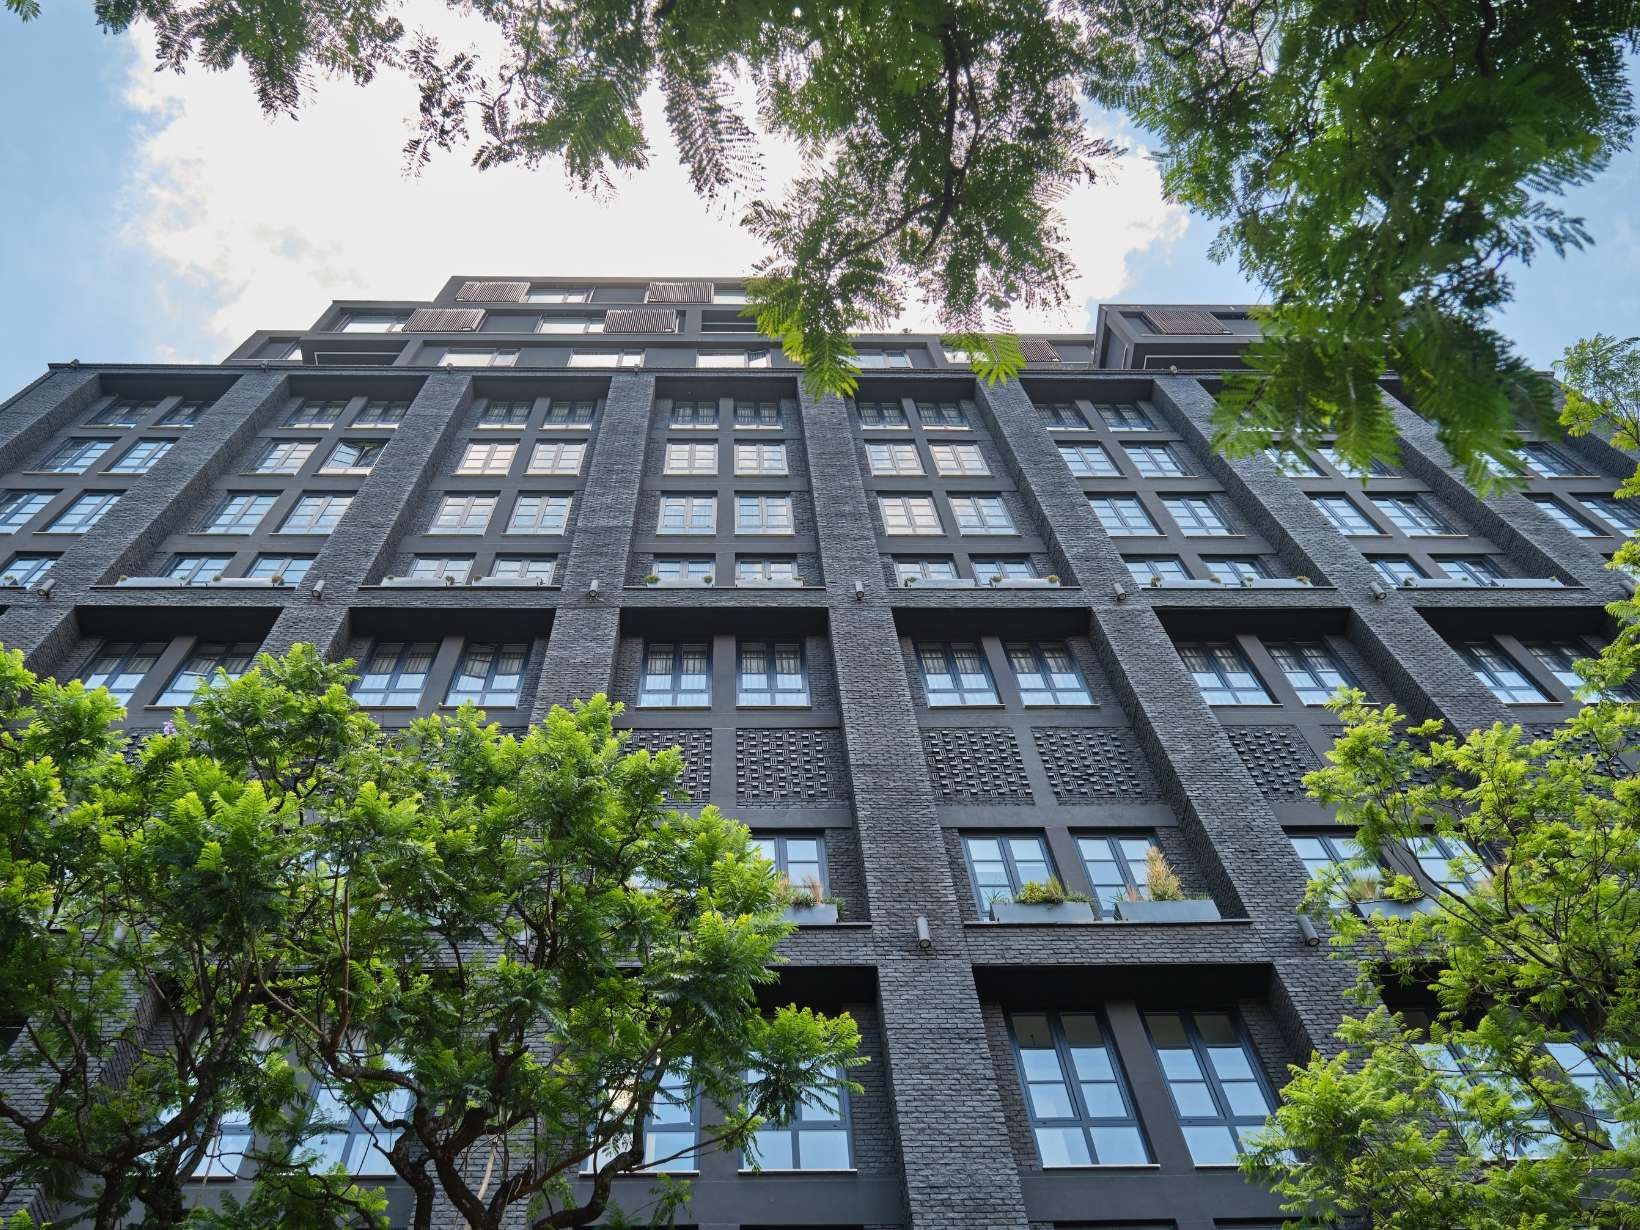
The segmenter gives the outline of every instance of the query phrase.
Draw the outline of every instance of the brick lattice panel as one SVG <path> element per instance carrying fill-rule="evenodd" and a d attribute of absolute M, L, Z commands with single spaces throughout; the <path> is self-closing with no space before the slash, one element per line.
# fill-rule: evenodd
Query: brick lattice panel
<path fill-rule="evenodd" d="M 949 728 L 923 731 L 923 741 L 935 792 L 943 802 L 1030 802 L 1033 798 L 1018 745 L 1013 732 L 1004 728 Z"/>
<path fill-rule="evenodd" d="M 1277 725 L 1263 726 L 1226 726 L 1225 731 L 1253 778 L 1266 796 L 1301 798 L 1307 794 L 1301 780 L 1306 773 L 1323 766 L 1298 727 Z"/>
<path fill-rule="evenodd" d="M 712 761 L 712 738 L 709 729 L 660 729 L 640 728 L 629 731 L 631 737 L 625 746 L 629 751 L 641 748 L 655 753 L 677 745 L 681 748 L 685 763 L 681 786 L 694 802 L 705 802 L 710 794 Z"/>
<path fill-rule="evenodd" d="M 1033 729 L 1034 741 L 1055 798 L 1062 802 L 1112 798 L 1154 797 L 1157 791 L 1133 732 L 1125 728 L 1074 728 L 1052 727 Z"/>
<path fill-rule="evenodd" d="M 736 802 L 742 804 L 776 804 L 797 805 L 847 802 L 848 796 L 846 763 L 840 731 L 833 729 L 741 729 L 736 732 Z"/>

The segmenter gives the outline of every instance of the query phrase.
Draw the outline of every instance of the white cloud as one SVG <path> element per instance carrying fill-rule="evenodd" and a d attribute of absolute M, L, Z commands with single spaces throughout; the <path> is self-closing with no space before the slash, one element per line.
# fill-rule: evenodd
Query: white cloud
<path fill-rule="evenodd" d="M 243 73 L 153 73 L 149 45 L 140 45 L 125 97 L 150 120 L 136 160 L 140 170 L 123 195 L 126 233 L 176 274 L 190 301 L 154 305 L 226 351 L 255 329 L 301 327 L 313 321 L 332 298 L 429 298 L 451 274 L 602 275 L 741 274 L 762 254 L 760 244 L 738 227 L 734 207 L 699 202 L 675 158 L 656 107 L 650 128 L 655 144 L 649 168 L 622 180 L 613 199 L 599 199 L 574 191 L 553 168 L 474 170 L 461 155 L 440 157 L 419 177 L 406 177 L 400 149 L 416 104 L 415 88 L 403 78 L 384 77 L 365 89 L 338 82 L 319 85 L 295 121 L 262 116 Z M 1070 311 L 1059 319 L 1015 319 L 1020 328 L 1082 329 L 1091 318 L 1092 302 L 1121 292 L 1130 255 L 1183 233 L 1183 213 L 1162 201 L 1154 166 L 1137 153 L 1122 159 L 1114 178 L 1076 191 L 1063 205 L 1079 272 Z M 776 146 L 766 169 L 777 184 L 796 172 L 796 154 Z M 220 354 L 177 356 L 207 362 Z"/>

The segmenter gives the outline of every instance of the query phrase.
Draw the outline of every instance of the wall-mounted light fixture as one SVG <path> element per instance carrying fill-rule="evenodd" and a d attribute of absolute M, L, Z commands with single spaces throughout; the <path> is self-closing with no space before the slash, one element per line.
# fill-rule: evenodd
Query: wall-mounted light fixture
<path fill-rule="evenodd" d="M 926 953 L 932 951 L 933 943 L 927 916 L 919 915 L 916 920 L 917 944 L 920 950 Z"/>

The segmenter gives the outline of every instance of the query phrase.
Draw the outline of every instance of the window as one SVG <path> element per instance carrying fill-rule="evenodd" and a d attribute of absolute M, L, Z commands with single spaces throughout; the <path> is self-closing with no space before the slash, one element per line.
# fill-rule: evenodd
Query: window
<path fill-rule="evenodd" d="M 990 918 L 994 903 L 1011 903 L 1026 884 L 1045 883 L 1054 876 L 1044 840 L 1039 835 L 1030 834 L 1008 835 L 964 835 L 963 844 L 981 918 Z"/>
<path fill-rule="evenodd" d="M 1024 704 L 1044 706 L 1092 705 L 1092 699 L 1080 670 L 1066 645 L 1062 643 L 1034 643 L 1010 642 L 1005 646 L 1007 658 L 1016 678 Z"/>
<path fill-rule="evenodd" d="M 925 429 L 944 430 L 966 430 L 969 425 L 964 409 L 960 404 L 952 402 L 919 402 L 915 403 L 919 421 Z"/>
<path fill-rule="evenodd" d="M 127 705 L 148 672 L 155 666 L 167 646 L 162 642 L 104 642 L 80 675 L 87 688 L 105 687 L 114 698 Z"/>
<path fill-rule="evenodd" d="M 1479 586 L 1492 587 L 1504 575 L 1492 557 L 1485 555 L 1439 557 L 1436 562 L 1449 577 Z"/>
<path fill-rule="evenodd" d="M 1601 537 L 1604 532 L 1596 528 L 1581 516 L 1573 512 L 1562 502 L 1551 496 L 1544 495 L 1526 497 L 1552 519 L 1573 535 L 1581 537 Z"/>
<path fill-rule="evenodd" d="M 111 448 L 114 441 L 93 439 L 71 439 L 65 441 L 38 463 L 34 469 L 42 472 L 76 474 L 83 473 Z"/>
<path fill-rule="evenodd" d="M 1525 646 L 1529 653 L 1565 687 L 1575 694 L 1587 684 L 1574 670 L 1574 663 L 1596 655 L 1589 647 L 1576 640 L 1527 642 Z M 1612 693 L 1615 698 L 1630 701 L 1638 699 L 1633 681 L 1626 683 Z"/>
<path fill-rule="evenodd" d="M 485 643 L 469 642 L 465 646 L 445 699 L 445 705 L 455 706 L 470 702 L 480 706 L 513 707 L 518 705 L 529 646 L 524 643 Z"/>
<path fill-rule="evenodd" d="M 360 474 L 370 472 L 385 446 L 384 442 L 367 440 L 341 440 L 334 448 L 322 468 L 322 472 Z"/>
<path fill-rule="evenodd" d="M 652 1173 L 693 1173 L 697 1166 L 697 1104 L 688 1074 L 685 1070 L 664 1072 L 657 1086 L 644 1127 L 643 1169 Z M 616 1153 L 630 1147 L 630 1134 L 616 1134 L 583 1163 L 583 1173 L 590 1173 L 608 1163 Z M 614 1114 L 630 1105 L 630 1096 L 618 1093 L 614 1097 Z"/>
<path fill-rule="evenodd" d="M 519 351 L 513 348 L 501 349 L 446 349 L 442 362 L 449 366 L 465 368 L 482 368 L 511 367 L 515 365 L 519 356 Z M 577 365 L 572 355 L 571 366 Z"/>
<path fill-rule="evenodd" d="M 1155 843 L 1150 835 L 1101 833 L 1077 837 L 1078 851 L 1101 913 L 1108 916 L 1120 900 L 1148 900 L 1148 856 Z"/>
<path fill-rule="evenodd" d="M 251 468 L 252 472 L 262 474 L 294 475 L 301 469 L 316 448 L 315 442 L 304 440 L 271 440 L 264 443 Z"/>
<path fill-rule="evenodd" d="M 917 645 L 916 652 L 924 686 L 930 707 L 997 705 L 999 699 L 989 668 L 978 644 L 969 642 L 947 643 L 924 642 Z"/>
<path fill-rule="evenodd" d="M 35 491 L 7 491 L 0 494 L 0 533 L 15 533 L 31 520 L 49 504 L 55 493 Z"/>
<path fill-rule="evenodd" d="M 348 312 L 342 318 L 338 331 L 345 333 L 399 333 L 408 319 L 406 315 L 377 313 Z"/>
<path fill-rule="evenodd" d="M 929 446 L 938 472 L 946 476 L 987 476 L 991 473 L 977 444 L 948 444 L 936 443 Z"/>
<path fill-rule="evenodd" d="M 203 641 L 198 643 L 155 701 L 156 705 L 186 706 L 190 704 L 199 685 L 222 686 L 226 679 L 236 679 L 252 665 L 258 645 L 252 641 L 235 643 Z"/>
<path fill-rule="evenodd" d="M 1028 557 L 973 557 L 971 561 L 976 581 L 981 584 L 1000 583 L 1004 581 L 1034 579 L 1038 575 L 1033 561 Z"/>
<path fill-rule="evenodd" d="M 908 426 L 902 402 L 897 401 L 858 401 L 855 406 L 862 428 L 902 428 Z"/>
<path fill-rule="evenodd" d="M 1133 536 L 1158 535 L 1161 531 L 1139 500 L 1130 496 L 1113 497 L 1089 497 L 1089 504 L 1102 527 L 1110 536 Z"/>
<path fill-rule="evenodd" d="M 59 557 L 53 554 L 15 554 L 0 571 L 0 586 L 27 586 L 43 580 Z"/>
<path fill-rule="evenodd" d="M 1631 533 L 1640 529 L 1640 506 L 1632 502 L 1611 497 L 1590 497 L 1581 497 L 1585 504 L 1621 533 Z"/>
<path fill-rule="evenodd" d="M 825 1089 L 813 1089 L 803 1094 L 793 1119 L 783 1123 L 768 1122 L 756 1132 L 747 1160 L 770 1170 L 845 1170 L 851 1167 L 851 1152 L 845 1091 L 835 1085 Z M 841 1082 L 842 1072 L 832 1073 L 832 1080 Z"/>
<path fill-rule="evenodd" d="M 353 420 L 352 426 L 356 428 L 397 428 L 402 422 L 409 408 L 409 401 L 368 400 Z"/>
<path fill-rule="evenodd" d="M 171 578 L 188 585 L 200 585 L 212 583 L 220 577 L 231 564 L 232 556 L 204 554 L 179 554 L 172 557 L 167 574 Z"/>
<path fill-rule="evenodd" d="M 1321 471 L 1307 455 L 1297 449 L 1272 446 L 1265 449 L 1265 454 L 1281 473 L 1289 477 L 1308 477 L 1320 475 Z"/>
<path fill-rule="evenodd" d="M 950 557 L 915 557 L 895 556 L 893 562 L 897 581 L 902 585 L 924 580 L 956 580 L 958 575 L 954 560 Z"/>
<path fill-rule="evenodd" d="M 484 532 L 495 510 L 497 499 L 495 495 L 450 495 L 443 496 L 428 530 L 428 534 L 478 534 Z"/>
<path fill-rule="evenodd" d="M 58 533 L 83 533 L 99 522 L 119 501 L 121 492 L 92 491 L 81 494 L 50 523 L 45 527 L 43 532 Z"/>
<path fill-rule="evenodd" d="M 1150 585 L 1158 581 L 1162 584 L 1192 579 L 1182 559 L 1175 556 L 1156 556 L 1134 557 L 1124 557 L 1124 562 L 1131 576 L 1141 584 Z"/>
<path fill-rule="evenodd" d="M 865 445 L 869 465 L 872 475 L 922 475 L 924 471 L 920 456 L 914 444 L 910 442 L 876 442 L 868 441 Z"/>
<path fill-rule="evenodd" d="M 506 475 L 510 470 L 516 455 L 518 444 L 511 442 L 468 442 L 454 472 L 460 475 Z"/>
<path fill-rule="evenodd" d="M 1227 1012 L 1148 1012 L 1144 1014 L 1147 1031 L 1173 1100 L 1185 1141 L 1197 1166 L 1233 1165 L 1244 1144 L 1262 1128 L 1274 1105 L 1255 1069 L 1255 1058 L 1235 1019 Z"/>
<path fill-rule="evenodd" d="M 1155 430 L 1155 424 L 1146 410 L 1137 404 L 1102 404 L 1095 407 L 1108 429 L 1115 431 L 1148 431 Z"/>
<path fill-rule="evenodd" d="M 418 556 L 412 560 L 408 576 L 419 579 L 432 580 L 448 579 L 455 583 L 465 582 L 470 575 L 474 560 L 473 556 Z"/>
<path fill-rule="evenodd" d="M 1266 647 L 1288 682 L 1305 705 L 1322 705 L 1341 687 L 1357 687 L 1356 681 L 1331 648 L 1321 642 L 1269 642 Z"/>
<path fill-rule="evenodd" d="M 668 443 L 665 448 L 663 472 L 670 475 L 716 475 L 718 462 L 718 446 L 714 443 Z"/>
<path fill-rule="evenodd" d="M 799 580 L 795 560 L 789 557 L 742 557 L 736 560 L 737 582 L 741 584 L 772 583 L 794 583 Z"/>
<path fill-rule="evenodd" d="M 1059 444 L 1059 452 L 1073 475 L 1079 477 L 1118 477 L 1121 473 L 1103 446 L 1096 443 L 1081 445 Z"/>
<path fill-rule="evenodd" d="M 1346 902 L 1345 886 L 1354 881 L 1357 875 L 1370 872 L 1360 865 L 1364 855 L 1355 838 L 1329 833 L 1304 835 L 1292 835 L 1291 840 L 1312 881 L 1324 876 L 1335 905 L 1341 906 Z"/>
<path fill-rule="evenodd" d="M 183 400 L 160 416 L 154 425 L 159 427 L 186 428 L 195 425 L 210 404 L 201 400 Z"/>
<path fill-rule="evenodd" d="M 386 641 L 373 644 L 351 694 L 360 705 L 370 707 L 412 707 L 419 704 L 426 686 L 428 674 L 438 648 L 437 642 L 412 642 Z"/>
<path fill-rule="evenodd" d="M 861 350 L 846 361 L 856 368 L 864 370 L 898 368 L 911 368 L 913 364 L 909 352 L 902 350 Z"/>
<path fill-rule="evenodd" d="M 1368 560 L 1386 582 L 1394 586 L 1404 585 L 1410 580 L 1426 579 L 1427 575 L 1414 560 L 1406 556 L 1369 556 Z"/>
<path fill-rule="evenodd" d="M 1123 447 L 1140 475 L 1146 477 L 1182 477 L 1190 474 L 1173 450 L 1166 444 L 1148 445 L 1128 445 Z"/>
<path fill-rule="evenodd" d="M 741 400 L 734 403 L 734 424 L 737 429 L 779 429 L 782 425 L 781 407 L 778 401 L 749 401 Z"/>
<path fill-rule="evenodd" d="M 298 1160 L 311 1160 L 316 1169 L 324 1170 L 340 1164 L 350 1176 L 392 1178 L 395 1174 L 386 1153 L 396 1144 L 410 1113 L 412 1100 L 410 1091 L 396 1086 L 373 1096 L 369 1106 L 351 1107 L 340 1092 L 321 1082 L 315 1085 L 315 1100 L 309 1117 L 316 1130 L 306 1137 L 298 1151 Z M 393 1056 L 376 1058 L 375 1064 L 403 1071 L 405 1064 Z M 370 1062 L 360 1055 L 355 1062 Z"/>
<path fill-rule="evenodd" d="M 1161 501 L 1166 510 L 1186 536 L 1230 536 L 1234 531 L 1211 497 L 1166 497 Z"/>
<path fill-rule="evenodd" d="M 1211 577 L 1225 584 L 1238 585 L 1255 580 L 1269 577 L 1269 572 L 1263 560 L 1255 556 L 1225 556 L 1221 557 L 1203 557 L 1202 561 Z"/>
<path fill-rule="evenodd" d="M 1179 650 L 1186 667 L 1192 675 L 1205 701 L 1210 705 L 1266 705 L 1275 703 L 1266 691 L 1241 650 L 1232 643 L 1189 643 L 1180 645 Z"/>
<path fill-rule="evenodd" d="M 240 535 L 252 534 L 274 503 L 275 495 L 266 493 L 235 493 L 229 492 L 198 532 Z"/>
<path fill-rule="evenodd" d="M 509 534 L 530 534 L 559 535 L 564 533 L 572 502 L 572 496 L 565 494 L 525 493 L 518 496 L 505 532 Z"/>
<path fill-rule="evenodd" d="M 823 840 L 818 836 L 777 835 L 755 836 L 750 841 L 775 867 L 779 875 L 789 884 L 800 887 L 818 884 L 823 892 L 826 886 L 826 875 Z"/>
<path fill-rule="evenodd" d="M 586 444 L 582 442 L 556 441 L 545 441 L 535 443 L 526 471 L 530 475 L 556 475 L 571 476 L 580 474 L 585 455 Z"/>
<path fill-rule="evenodd" d="M 1049 404 L 1036 404 L 1035 409 L 1039 419 L 1045 427 L 1051 430 L 1087 430 L 1089 425 L 1079 408 L 1070 403 L 1053 403 Z"/>
<path fill-rule="evenodd" d="M 638 703 L 640 707 L 707 708 L 711 703 L 710 654 L 708 645 L 701 643 L 649 642 L 645 647 Z"/>
<path fill-rule="evenodd" d="M 144 474 L 171 450 L 175 441 L 168 439 L 141 439 L 136 442 L 106 470 L 111 474 Z"/>
<path fill-rule="evenodd" d="M 737 704 L 746 707 L 807 707 L 810 703 L 803 648 L 799 642 L 779 642 L 741 641 L 737 648 Z"/>
<path fill-rule="evenodd" d="M 329 400 L 303 399 L 291 410 L 285 419 L 284 426 L 293 428 L 328 429 L 334 426 L 347 406 L 347 400 Z"/>
<path fill-rule="evenodd" d="M 893 496 L 879 495 L 878 502 L 886 534 L 898 536 L 937 535 L 943 531 L 933 500 L 927 496 Z"/>
<path fill-rule="evenodd" d="M 483 404 L 478 414 L 474 427 L 492 430 L 511 430 L 525 428 L 533 408 L 533 402 L 529 400 L 502 400 L 490 399 Z"/>
<path fill-rule="evenodd" d="M 302 581 L 316 557 L 309 555 L 257 555 L 246 575 L 252 578 L 269 578 L 282 577 L 285 584 L 296 585 Z"/>
<path fill-rule="evenodd" d="M 536 320 L 535 332 L 545 334 L 576 334 L 601 333 L 604 329 L 604 317 L 600 315 L 543 315 Z"/>
<path fill-rule="evenodd" d="M 1310 498 L 1323 516 L 1342 534 L 1355 536 L 1382 535 L 1382 531 L 1346 496 L 1314 495 Z"/>
<path fill-rule="evenodd" d="M 652 570 L 660 582 L 668 584 L 704 584 L 709 582 L 715 571 L 715 560 L 708 557 L 691 558 L 679 557 L 658 557 L 653 561 Z"/>
<path fill-rule="evenodd" d="M 549 585 L 553 583 L 558 556 L 508 556 L 498 555 L 492 563 L 490 575 L 493 579 L 500 579 L 523 584 Z"/>
<path fill-rule="evenodd" d="M 714 429 L 718 426 L 719 416 L 719 407 L 716 400 L 701 400 L 699 401 L 673 401 L 670 412 L 669 421 L 671 427 L 686 429 Z"/>
<path fill-rule="evenodd" d="M 1482 683 L 1503 703 L 1536 703 L 1551 700 L 1538 685 L 1493 641 L 1461 643 L 1455 647 Z"/>
<path fill-rule="evenodd" d="M 549 402 L 543 422 L 543 428 L 578 428 L 589 427 L 595 419 L 597 406 L 596 399 L 569 399 L 553 398 Z"/>
<path fill-rule="evenodd" d="M 959 533 L 965 535 L 1010 535 L 1017 532 L 1001 496 L 952 496 L 950 502 Z"/>
<path fill-rule="evenodd" d="M 671 534 L 711 534 L 715 532 L 717 500 L 715 496 L 662 496 L 660 500 L 657 533 L 664 535 Z"/>
<path fill-rule="evenodd" d="M 1345 459 L 1334 446 L 1328 445 L 1318 449 L 1319 454 L 1337 471 L 1347 477 L 1362 479 L 1370 477 L 1391 477 L 1396 475 L 1397 471 L 1381 459 L 1374 458 L 1366 469 L 1362 469 Z"/>
<path fill-rule="evenodd" d="M 1530 472 L 1541 477 L 1551 478 L 1587 476 L 1588 467 L 1572 459 L 1560 450 L 1549 444 L 1540 442 L 1532 442 L 1524 445 L 1519 451 L 1520 460 Z"/>
<path fill-rule="evenodd" d="M 336 494 L 311 494 L 300 496 L 277 532 L 283 534 L 330 534 L 351 506 L 352 496 Z"/>
<path fill-rule="evenodd" d="M 1396 527 L 1409 536 L 1425 536 L 1451 534 L 1456 532 L 1428 503 L 1418 496 L 1395 496 L 1391 497 L 1374 497 L 1372 502 Z"/>
<path fill-rule="evenodd" d="M 1145 1164 L 1151 1161 L 1131 1099 L 1118 1066 L 1113 1046 L 1098 1014 L 1087 1012 L 1068 1013 L 1011 1013 L 1009 1019 L 1033 1131 L 1042 1167 Z"/>
<path fill-rule="evenodd" d="M 1408 845 L 1423 874 L 1434 884 L 1457 896 L 1465 896 L 1476 884 L 1473 873 L 1483 870 L 1485 865 L 1473 849 L 1459 838 L 1435 834 L 1409 840 Z"/>
<path fill-rule="evenodd" d="M 736 534 L 776 534 L 785 535 L 794 533 L 792 502 L 790 495 L 743 495 L 736 495 Z"/>
<path fill-rule="evenodd" d="M 87 425 L 128 428 L 136 426 L 157 407 L 157 401 L 140 401 L 135 399 L 121 398 L 113 401 L 100 409 L 87 419 Z"/>
<path fill-rule="evenodd" d="M 696 353 L 695 367 L 700 368 L 766 368 L 771 365 L 769 352 L 765 350 L 752 351 L 738 350 L 701 350 Z"/>
<path fill-rule="evenodd" d="M 590 301 L 591 296 L 591 288 L 577 287 L 532 287 L 526 291 L 524 301 L 531 303 L 578 303 Z"/>
<path fill-rule="evenodd" d="M 785 443 L 736 443 L 734 447 L 735 474 L 742 475 L 784 476 L 788 473 Z"/>

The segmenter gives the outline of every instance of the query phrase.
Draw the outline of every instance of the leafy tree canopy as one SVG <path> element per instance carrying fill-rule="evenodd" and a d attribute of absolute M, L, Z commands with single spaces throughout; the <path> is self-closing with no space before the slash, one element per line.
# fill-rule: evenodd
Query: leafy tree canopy
<path fill-rule="evenodd" d="M 1092 178 L 1115 147 L 1088 134 L 1085 104 L 1120 108 L 1165 140 L 1160 157 L 1169 194 L 1223 223 L 1216 250 L 1269 289 L 1263 337 L 1221 399 L 1220 436 L 1235 450 L 1332 431 L 1352 461 L 1393 452 L 1393 431 L 1377 383 L 1389 368 L 1479 485 L 1492 480 L 1483 455 L 1505 462 L 1518 417 L 1547 421 L 1552 393 L 1487 321 L 1511 295 L 1510 266 L 1590 241 L 1582 222 L 1556 207 L 1557 194 L 1597 173 L 1629 141 L 1634 121 L 1622 54 L 1640 41 L 1640 5 L 1631 0 L 1558 3 L 1303 0 L 914 0 L 797 5 L 759 0 L 590 0 L 572 5 L 499 0 L 456 6 L 490 24 L 501 46 L 491 62 L 406 28 L 398 0 L 98 0 L 97 20 L 111 32 L 149 22 L 166 68 L 245 66 L 267 112 L 296 112 L 315 74 L 367 81 L 385 67 L 410 72 L 421 89 L 417 132 L 405 149 L 411 165 L 469 143 L 478 166 L 557 160 L 575 184 L 598 189 L 650 157 L 638 102 L 652 85 L 664 94 L 666 119 L 696 189 L 708 198 L 749 196 L 743 223 L 768 243 L 747 311 L 805 367 L 811 390 L 846 393 L 856 379 L 849 333 L 884 326 L 913 298 L 926 299 L 986 379 L 1015 375 L 1024 362 L 1010 328 L 1008 306 L 1063 306 L 1071 267 L 1058 210 L 1067 190 Z M 755 120 L 765 133 L 800 147 L 806 168 L 781 200 L 761 195 Z M 5 0 L 25 20 L 35 0 Z"/>
<path fill-rule="evenodd" d="M 761 1122 L 789 1117 L 803 1092 L 847 1087 L 858 1039 L 853 1020 L 793 1006 L 765 1012 L 783 935 L 781 885 L 742 827 L 708 807 L 694 815 L 669 809 L 684 767 L 677 751 L 626 753 L 610 722 L 619 710 L 599 696 L 513 738 L 469 707 L 386 738 L 347 695 L 348 672 L 301 646 L 235 680 L 204 685 L 173 730 L 127 749 L 108 693 L 31 676 L 15 651 L 0 657 L 0 1018 L 27 1022 L 0 1062 L 0 1192 L 42 1190 L 98 1227 L 328 1228 L 383 1225 L 384 1197 L 316 1156 L 312 1142 L 340 1114 L 362 1125 L 413 1198 L 412 1226 L 425 1230 L 442 1198 L 473 1228 L 613 1225 L 612 1180 L 660 1159 L 645 1128 L 669 1077 L 723 1107 L 723 1124 L 702 1129 L 701 1147 L 747 1148 Z M 258 1178 L 248 1201 L 190 1209 L 185 1184 L 229 1149 L 229 1116 Z M 661 1184 L 652 1208 L 663 1219 L 688 1196 L 683 1185 Z"/>

